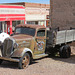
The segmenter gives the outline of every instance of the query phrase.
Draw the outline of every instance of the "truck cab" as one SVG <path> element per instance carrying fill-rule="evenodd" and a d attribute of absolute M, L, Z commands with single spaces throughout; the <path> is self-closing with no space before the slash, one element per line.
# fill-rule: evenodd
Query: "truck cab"
<path fill-rule="evenodd" d="M 0 62 L 2 63 L 3 60 L 10 61 L 18 62 L 19 64 L 19 68 L 24 68 L 30 64 L 30 61 L 31 63 L 32 59 L 36 59 L 47 55 L 46 53 L 45 55 L 46 41 L 46 28 L 44 26 L 36 25 L 29 25 L 27 24 L 23 25 L 21 24 L 17 26 L 15 30 L 15 34 L 14 32 L 13 36 L 10 37 L 5 39 L 3 45 L 3 50 L 1 50 L 2 56 L 0 56 Z"/>

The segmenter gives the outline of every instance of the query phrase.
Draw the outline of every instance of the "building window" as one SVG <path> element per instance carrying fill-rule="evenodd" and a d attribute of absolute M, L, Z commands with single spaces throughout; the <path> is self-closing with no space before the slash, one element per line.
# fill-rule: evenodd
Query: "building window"
<path fill-rule="evenodd" d="M 27 21 L 27 24 L 33 24 L 38 25 L 38 21 Z"/>
<path fill-rule="evenodd" d="M 12 21 L 12 31 L 14 32 L 16 25 L 23 24 L 24 24 L 24 20 L 19 20 L 21 21 Z"/>
<path fill-rule="evenodd" d="M 39 21 L 39 25 L 41 25 L 45 26 L 45 21 Z"/>

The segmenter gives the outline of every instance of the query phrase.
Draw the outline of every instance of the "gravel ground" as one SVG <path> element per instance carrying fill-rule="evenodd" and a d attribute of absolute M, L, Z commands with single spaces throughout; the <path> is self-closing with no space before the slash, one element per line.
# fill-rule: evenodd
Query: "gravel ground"
<path fill-rule="evenodd" d="M 5 62 L 5 61 L 1 64 L 0 69 L 0 75 L 75 75 L 75 49 L 73 46 L 72 48 L 72 53 L 71 58 L 66 59 L 62 59 L 58 57 L 45 57 L 34 61 L 33 64 L 29 65 L 29 67 L 25 69 L 20 69 L 22 70 L 18 69 L 18 64 L 16 63 Z"/>

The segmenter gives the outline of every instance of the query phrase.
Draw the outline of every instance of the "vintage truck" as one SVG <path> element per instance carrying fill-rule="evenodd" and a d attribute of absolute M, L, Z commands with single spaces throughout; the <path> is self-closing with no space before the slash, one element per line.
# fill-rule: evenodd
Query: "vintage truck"
<path fill-rule="evenodd" d="M 15 31 L 14 35 L 13 33 L 11 37 L 6 38 L 1 46 L 0 64 L 1 64 L 3 60 L 8 61 L 18 62 L 19 65 L 17 66 L 21 69 L 25 68 L 31 63 L 32 59 L 35 59 L 43 57 L 48 55 L 53 54 L 56 52 L 59 52 L 60 57 L 65 58 L 66 58 L 70 57 L 71 53 L 71 49 L 69 45 L 68 44 L 75 40 L 75 31 L 74 29 L 68 30 L 59 31 L 59 29 L 55 29 L 47 28 L 43 26 L 39 25 L 33 25 L 23 24 L 19 24 L 21 25 L 17 25 Z"/>

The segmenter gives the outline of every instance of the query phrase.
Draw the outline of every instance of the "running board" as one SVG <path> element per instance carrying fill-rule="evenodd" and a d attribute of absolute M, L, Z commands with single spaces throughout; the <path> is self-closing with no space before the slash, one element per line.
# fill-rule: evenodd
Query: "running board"
<path fill-rule="evenodd" d="M 34 55 L 33 59 L 38 59 L 49 55 L 44 53 L 42 54 Z"/>
<path fill-rule="evenodd" d="M 0 59 L 7 61 L 18 62 L 19 62 L 19 59 L 15 59 L 11 58 L 0 57 Z"/>

